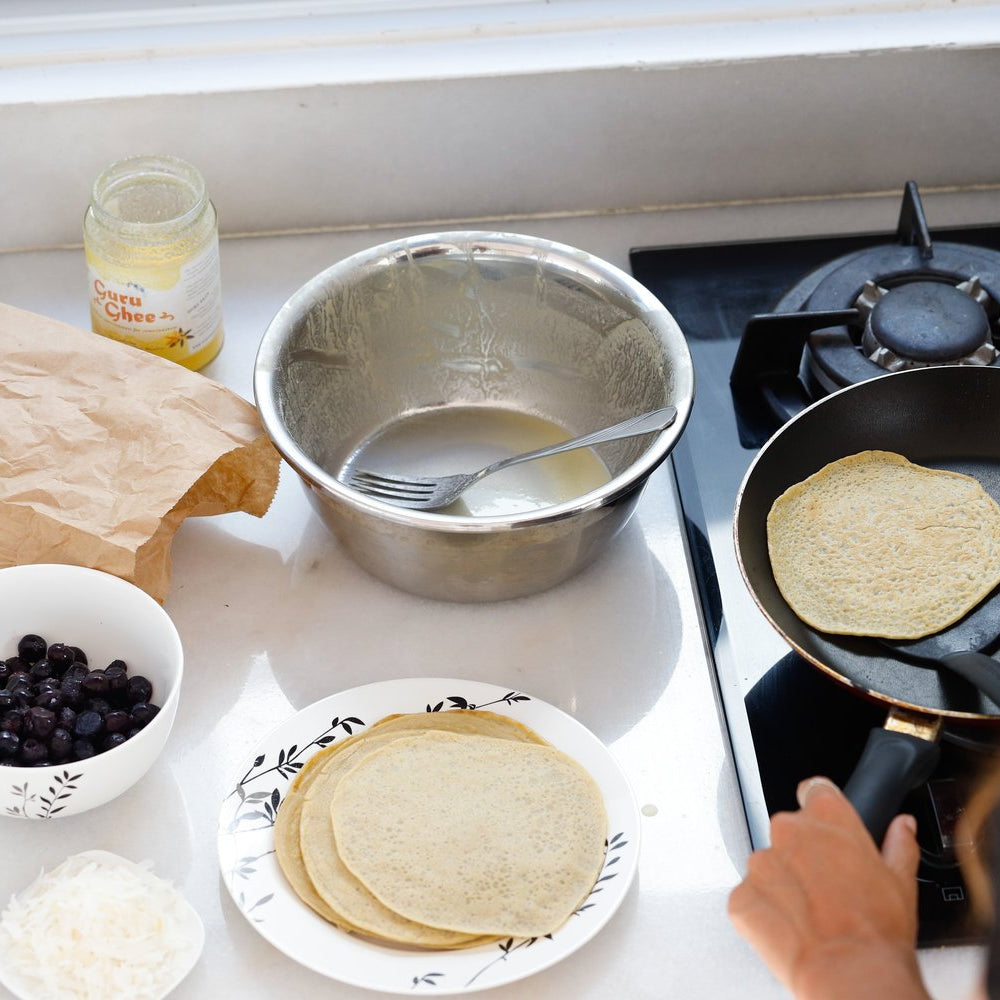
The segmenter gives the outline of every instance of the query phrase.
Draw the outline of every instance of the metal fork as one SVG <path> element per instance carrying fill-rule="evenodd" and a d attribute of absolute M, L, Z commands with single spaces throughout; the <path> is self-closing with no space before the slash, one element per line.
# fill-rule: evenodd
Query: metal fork
<path fill-rule="evenodd" d="M 485 477 L 517 464 L 589 446 L 663 430 L 674 422 L 677 416 L 676 407 L 667 406 L 626 420 L 607 428 L 536 450 L 503 459 L 473 473 L 434 477 L 398 477 L 362 470 L 351 470 L 343 483 L 361 493 L 403 507 L 426 510 L 440 509 L 452 503 L 470 486 Z"/>

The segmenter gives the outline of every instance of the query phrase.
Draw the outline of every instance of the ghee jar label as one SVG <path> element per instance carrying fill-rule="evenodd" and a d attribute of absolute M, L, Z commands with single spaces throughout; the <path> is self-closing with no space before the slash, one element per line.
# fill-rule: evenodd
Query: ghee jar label
<path fill-rule="evenodd" d="M 127 277 L 88 252 L 89 293 L 92 327 L 95 332 L 194 368 L 206 363 L 217 353 L 222 341 L 222 303 L 218 244 L 214 241 L 201 253 L 189 259 L 180 267 L 140 267 L 131 269 Z"/>

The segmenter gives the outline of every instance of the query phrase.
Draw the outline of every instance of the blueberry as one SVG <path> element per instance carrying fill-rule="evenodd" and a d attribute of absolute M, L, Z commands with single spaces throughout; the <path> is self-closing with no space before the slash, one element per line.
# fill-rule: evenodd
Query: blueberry
<path fill-rule="evenodd" d="M 36 706 L 27 710 L 24 720 L 24 733 L 29 737 L 44 741 L 49 738 L 56 727 L 56 717 L 53 711 Z"/>
<path fill-rule="evenodd" d="M 146 702 L 139 702 L 132 706 L 131 713 L 131 717 L 134 723 L 137 728 L 144 728 L 155 717 L 159 710 L 159 706 Z"/>
<path fill-rule="evenodd" d="M 44 638 L 35 634 L 27 634 L 22 637 L 18 643 L 17 650 L 18 656 L 27 663 L 32 664 L 43 657 L 45 655 L 48 645 Z"/>
<path fill-rule="evenodd" d="M 140 702 L 148 702 L 152 696 L 152 684 L 148 679 L 140 675 L 136 675 L 128 678 L 127 695 L 128 702 L 133 705 Z"/>
<path fill-rule="evenodd" d="M 33 688 L 24 684 L 16 687 L 9 692 L 14 701 L 16 707 L 22 708 L 26 708 L 30 706 L 33 700 Z"/>
<path fill-rule="evenodd" d="M 49 756 L 54 761 L 59 761 L 67 759 L 70 755 L 73 741 L 72 734 L 66 728 L 58 727 L 53 732 L 49 740 Z"/>
<path fill-rule="evenodd" d="M 55 677 L 57 673 L 56 669 L 52 662 L 47 657 L 43 657 L 30 666 L 28 673 L 32 680 L 37 683 L 48 678 Z"/>
<path fill-rule="evenodd" d="M 109 684 L 108 679 L 104 670 L 97 669 L 89 672 L 82 680 L 82 685 L 84 693 L 90 697 L 104 697 L 108 694 L 109 688 Z"/>
<path fill-rule="evenodd" d="M 25 764 L 32 765 L 41 763 L 47 760 L 48 756 L 48 750 L 46 746 L 42 741 L 35 738 L 28 738 L 22 741 L 20 753 L 20 759 Z"/>
<path fill-rule="evenodd" d="M 104 672 L 108 682 L 108 699 L 117 704 L 127 704 L 127 689 L 128 677 L 124 665 L 117 666 L 113 663 L 106 668 Z"/>
<path fill-rule="evenodd" d="M 74 726 L 74 736 L 87 740 L 91 740 L 99 735 L 103 729 L 103 722 L 99 713 L 89 710 L 85 710 L 77 715 Z"/>
<path fill-rule="evenodd" d="M 24 709 L 13 709 L 4 713 L 0 720 L 0 730 L 9 731 L 19 735 L 23 732 L 24 713 Z"/>
<path fill-rule="evenodd" d="M 14 733 L 6 730 L 0 730 L 0 758 L 8 758 L 16 756 L 19 754 L 21 743 L 20 737 Z"/>
<path fill-rule="evenodd" d="M 133 726 L 133 716 L 128 712 L 121 709 L 113 709 L 106 714 L 104 721 L 106 731 L 110 734 L 125 732 Z"/>
<path fill-rule="evenodd" d="M 112 710 L 111 704 L 106 700 L 102 698 L 88 698 L 83 709 L 96 712 L 104 719 L 108 713 Z"/>
<path fill-rule="evenodd" d="M 71 679 L 79 681 L 86 677 L 89 671 L 85 663 L 77 662 L 67 669 L 63 676 L 63 680 Z"/>
<path fill-rule="evenodd" d="M 75 646 L 70 646 L 74 653 L 75 661 L 86 666 L 88 663 L 88 659 L 85 652 L 79 647 Z"/>
<path fill-rule="evenodd" d="M 65 697 L 60 689 L 41 689 L 34 699 L 35 706 L 45 708 L 53 711 L 57 711 L 65 705 Z"/>
<path fill-rule="evenodd" d="M 47 659 L 51 661 L 59 674 L 64 673 L 76 660 L 76 654 L 73 648 L 63 643 L 54 643 L 48 647 L 46 654 Z"/>
<path fill-rule="evenodd" d="M 74 760 L 84 760 L 94 756 L 96 750 L 92 741 L 88 739 L 81 738 L 73 739 L 72 750 L 72 756 Z"/>
<path fill-rule="evenodd" d="M 62 678 L 60 689 L 65 700 L 65 704 L 73 708 L 83 707 L 84 697 L 82 683 L 79 679 L 67 677 Z"/>
<path fill-rule="evenodd" d="M 8 676 L 5 686 L 5 690 L 12 691 L 18 687 L 31 686 L 31 677 L 27 672 L 21 671 L 15 671 Z"/>
<path fill-rule="evenodd" d="M 109 750 L 121 745 L 128 739 L 127 734 L 123 732 L 109 733 L 101 742 L 100 749 L 103 751 Z"/>

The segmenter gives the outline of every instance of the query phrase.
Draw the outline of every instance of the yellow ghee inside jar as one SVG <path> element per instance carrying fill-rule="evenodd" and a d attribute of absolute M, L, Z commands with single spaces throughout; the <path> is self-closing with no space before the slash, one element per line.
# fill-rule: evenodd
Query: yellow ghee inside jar
<path fill-rule="evenodd" d="M 88 272 L 91 325 L 94 332 L 147 351 L 197 371 L 217 355 L 224 341 L 217 216 L 201 174 L 191 165 L 173 156 L 151 155 L 126 158 L 110 165 L 95 181 L 84 221 L 84 246 Z"/>

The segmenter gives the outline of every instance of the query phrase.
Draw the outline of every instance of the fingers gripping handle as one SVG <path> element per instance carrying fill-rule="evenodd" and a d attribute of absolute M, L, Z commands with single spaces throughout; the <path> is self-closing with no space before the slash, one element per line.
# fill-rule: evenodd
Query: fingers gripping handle
<path fill-rule="evenodd" d="M 901 732 L 885 729 L 874 729 L 870 733 L 862 755 L 844 789 L 845 795 L 854 806 L 877 845 L 881 844 L 888 826 L 897 813 L 907 793 L 925 781 L 934 770 L 940 755 L 940 748 L 936 742 Z"/>

